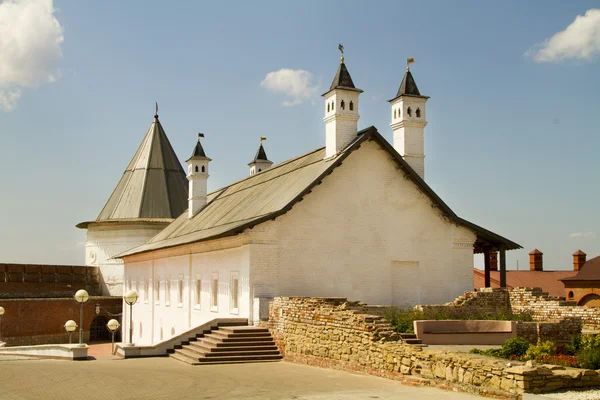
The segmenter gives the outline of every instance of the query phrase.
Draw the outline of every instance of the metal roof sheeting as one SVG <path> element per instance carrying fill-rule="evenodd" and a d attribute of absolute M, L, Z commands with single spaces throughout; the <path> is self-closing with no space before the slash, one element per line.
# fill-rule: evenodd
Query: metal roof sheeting
<path fill-rule="evenodd" d="M 183 169 L 156 115 L 154 120 L 134 156 L 128 165 L 114 191 L 96 220 L 100 221 L 125 219 L 174 218 L 180 215 L 187 207 L 187 180 Z"/>
<path fill-rule="evenodd" d="M 402 175 L 412 180 L 441 210 L 446 217 L 473 230 L 477 234 L 478 240 L 475 247 L 487 244 L 503 247 L 508 250 L 522 248 L 518 244 L 460 218 L 447 206 L 379 133 L 373 126 L 358 132 L 356 139 L 335 157 L 325 159 L 325 147 L 299 157 L 282 163 L 218 190 L 208 195 L 208 204 L 190 220 L 187 213 L 182 214 L 166 228 L 147 243 L 117 256 L 121 257 L 153 250 L 241 233 L 245 229 L 282 215 L 322 180 L 352 152 L 360 147 L 361 142 L 369 139 L 376 140 L 386 149 L 404 172 Z"/>

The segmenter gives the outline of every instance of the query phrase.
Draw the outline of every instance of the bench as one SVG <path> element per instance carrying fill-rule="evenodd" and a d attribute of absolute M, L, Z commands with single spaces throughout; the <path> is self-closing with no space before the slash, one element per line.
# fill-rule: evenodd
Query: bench
<path fill-rule="evenodd" d="M 516 337 L 516 321 L 480 320 L 418 320 L 414 322 L 414 330 L 417 338 L 421 340 L 423 344 L 460 345 L 501 345 L 508 339 Z"/>

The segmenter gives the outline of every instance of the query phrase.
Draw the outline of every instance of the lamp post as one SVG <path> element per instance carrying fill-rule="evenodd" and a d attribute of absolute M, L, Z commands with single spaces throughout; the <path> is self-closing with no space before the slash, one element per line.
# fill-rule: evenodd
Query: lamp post
<path fill-rule="evenodd" d="M 124 301 L 130 306 L 129 319 L 129 344 L 133 345 L 132 334 L 133 329 L 132 324 L 132 308 L 133 304 L 135 304 L 138 298 L 138 293 L 134 290 L 130 290 L 125 294 L 124 299 Z"/>
<path fill-rule="evenodd" d="M 69 336 L 69 344 L 73 343 L 72 342 L 72 333 L 76 330 L 78 326 L 74 320 L 69 320 L 65 323 L 64 327 L 67 332 L 68 332 Z"/>
<path fill-rule="evenodd" d="M 83 346 L 83 306 L 89 299 L 89 295 L 87 291 L 83 289 L 81 289 L 76 292 L 74 297 L 77 302 L 80 303 L 80 325 L 79 344 Z"/>
<path fill-rule="evenodd" d="M 0 307 L 0 343 L 2 343 L 2 316 L 4 315 L 5 311 L 5 310 L 1 305 Z"/>
<path fill-rule="evenodd" d="M 116 319 L 112 319 L 108 321 L 107 326 L 108 330 L 111 332 L 112 336 L 112 341 L 111 354 L 114 354 L 114 348 L 115 342 L 114 338 L 115 336 L 115 332 L 119 329 L 120 325 L 118 321 Z"/>

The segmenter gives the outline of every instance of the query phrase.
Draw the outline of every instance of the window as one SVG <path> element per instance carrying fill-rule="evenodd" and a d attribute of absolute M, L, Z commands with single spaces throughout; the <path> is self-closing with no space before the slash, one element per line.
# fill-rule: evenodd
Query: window
<path fill-rule="evenodd" d="M 232 273 L 231 277 L 230 288 L 230 313 L 235 314 L 239 313 L 239 273 Z"/>
<path fill-rule="evenodd" d="M 328 102 L 327 107 L 327 112 L 331 111 L 330 110 L 330 105 Z"/>
<path fill-rule="evenodd" d="M 183 274 L 179 274 L 177 285 L 178 301 L 178 307 L 183 307 Z"/>
<path fill-rule="evenodd" d="M 155 283 L 154 291 L 155 303 L 157 305 L 161 304 L 160 303 L 160 279 L 157 277 L 154 283 Z"/>
<path fill-rule="evenodd" d="M 168 306 L 170 305 L 171 293 L 171 286 L 170 275 L 166 275 L 165 278 L 165 305 Z"/>
<path fill-rule="evenodd" d="M 259 168 L 258 172 L 261 172 L 263 170 Z"/>
<path fill-rule="evenodd" d="M 333 111 L 335 107 L 334 108 L 335 103 L 333 101 L 331 104 L 331 110 Z"/>
<path fill-rule="evenodd" d="M 396 115 L 396 109 L 394 109 L 394 111 L 393 118 L 396 119 L 397 118 Z"/>
<path fill-rule="evenodd" d="M 144 303 L 147 304 L 148 302 L 148 296 L 149 284 L 148 279 L 144 279 Z"/>
<path fill-rule="evenodd" d="M 131 279 L 128 279 L 127 284 L 128 291 L 129 290 L 133 289 L 132 288 L 132 283 Z"/>
<path fill-rule="evenodd" d="M 573 291 L 569 291 L 568 296 L 571 300 L 574 296 L 574 295 Z"/>
<path fill-rule="evenodd" d="M 397 110 L 398 113 L 397 114 L 398 118 L 401 118 L 401 110 L 399 107 Z"/>
<path fill-rule="evenodd" d="M 204 174 L 205 171 L 205 166 L 201 166 L 203 167 L 201 169 Z"/>
<path fill-rule="evenodd" d="M 354 102 L 350 101 L 349 106 L 349 110 L 353 111 L 352 110 L 354 109 L 353 104 L 353 103 Z"/>
<path fill-rule="evenodd" d="M 420 118 L 421 117 L 421 113 L 420 108 L 417 108 L 416 112 L 415 113 L 417 118 Z"/>
<path fill-rule="evenodd" d="M 195 172 L 199 172 L 198 166 L 196 164 L 195 168 Z"/>
<path fill-rule="evenodd" d="M 200 276 L 198 275 L 195 282 L 195 307 L 193 308 L 200 310 L 201 308 L 201 293 L 202 281 Z"/>
<path fill-rule="evenodd" d="M 411 107 L 408 107 L 407 109 L 407 113 L 410 118 L 412 116 L 412 112 Z"/>
<path fill-rule="evenodd" d="M 218 276 L 218 272 L 214 272 L 212 275 L 211 286 L 211 311 L 215 312 L 218 311 L 218 293 L 219 285 Z"/>
<path fill-rule="evenodd" d="M 340 106 L 341 110 L 345 110 L 345 104 L 344 100 L 342 100 Z"/>

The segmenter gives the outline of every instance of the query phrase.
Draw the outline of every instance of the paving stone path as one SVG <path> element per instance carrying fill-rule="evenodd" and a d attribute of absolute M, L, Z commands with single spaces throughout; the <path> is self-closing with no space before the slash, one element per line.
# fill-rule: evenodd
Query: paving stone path
<path fill-rule="evenodd" d="M 483 399 L 477 396 L 435 389 L 406 386 L 395 381 L 369 376 L 359 375 L 284 362 L 257 364 L 190 366 L 169 358 L 119 359 L 100 358 L 89 361 L 71 361 L 0 358 L 0 399 L 72 399 L 105 400 L 110 398 L 127 399 L 249 399 L 344 400 L 359 399 L 472 400 Z"/>

